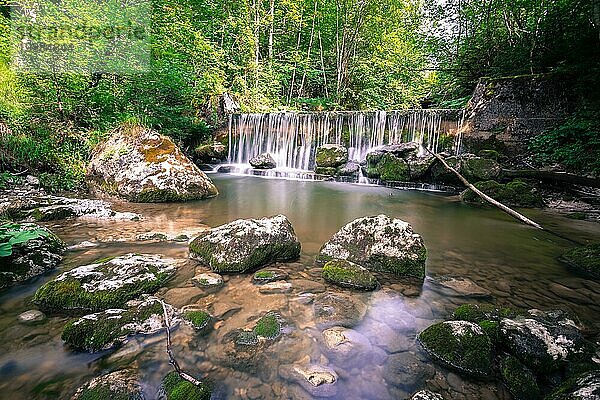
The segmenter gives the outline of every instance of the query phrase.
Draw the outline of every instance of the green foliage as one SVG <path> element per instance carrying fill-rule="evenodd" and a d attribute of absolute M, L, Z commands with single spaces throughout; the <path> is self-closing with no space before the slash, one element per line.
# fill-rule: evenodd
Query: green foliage
<path fill-rule="evenodd" d="M 0 225 L 0 257 L 7 257 L 12 255 L 13 247 L 27 242 L 31 240 L 46 237 L 51 233 L 43 229 L 34 226 L 30 228 L 24 227 L 19 224 L 8 223 Z"/>
<path fill-rule="evenodd" d="M 529 147 L 538 162 L 546 165 L 556 163 L 562 164 L 569 170 L 578 172 L 580 171 L 600 175 L 600 119 L 600 105 L 598 108 L 581 110 L 572 115 L 560 126 L 537 136 L 532 139 Z"/>
<path fill-rule="evenodd" d="M 584 277 L 594 279 L 600 279 L 600 243 L 592 243 L 585 246 L 575 247 L 568 250 L 560 257 L 561 261 L 568 265 L 571 270 Z"/>

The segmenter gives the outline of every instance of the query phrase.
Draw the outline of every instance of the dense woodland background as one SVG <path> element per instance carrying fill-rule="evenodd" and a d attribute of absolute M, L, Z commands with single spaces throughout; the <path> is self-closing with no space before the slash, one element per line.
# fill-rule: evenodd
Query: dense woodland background
<path fill-rule="evenodd" d="M 584 172 L 600 172 L 600 166 L 576 158 L 583 152 L 600 148 L 600 121 L 597 92 L 600 69 L 600 3 L 595 0 L 458 0 L 436 1 L 390 0 L 153 0 L 152 7 L 150 72 L 126 74 L 24 73 L 11 69 L 10 2 L 0 0 L 0 153 L 2 169 L 17 171 L 24 168 L 39 172 L 44 185 L 51 189 L 74 189 L 81 183 L 90 149 L 123 121 L 137 121 L 176 138 L 181 145 L 197 143 L 207 138 L 219 122 L 218 103 L 221 94 L 228 91 L 241 103 L 243 111 L 365 109 L 396 109 L 420 107 L 464 107 L 479 77 L 552 73 L 574 85 L 582 99 L 577 111 L 557 129 L 531 143 L 539 158 L 549 162 L 563 162 Z M 88 1 L 69 1 L 72 14 L 85 18 Z"/>

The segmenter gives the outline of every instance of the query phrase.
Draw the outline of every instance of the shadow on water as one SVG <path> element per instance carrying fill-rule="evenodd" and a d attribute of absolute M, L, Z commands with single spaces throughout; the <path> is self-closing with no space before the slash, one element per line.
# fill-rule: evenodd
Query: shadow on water
<path fill-rule="evenodd" d="M 247 399 L 312 398 L 300 386 L 283 377 L 286 366 L 304 363 L 329 365 L 338 375 L 336 399 L 402 399 L 423 386 L 443 392 L 450 398 L 509 398 L 505 390 L 494 382 L 467 381 L 433 364 L 415 341 L 418 332 L 435 321 L 448 316 L 456 306 L 471 301 L 494 301 L 503 305 L 527 308 L 561 308 L 573 312 L 596 327 L 600 326 L 600 284 L 571 276 L 556 259 L 569 243 L 517 223 L 495 209 L 466 206 L 456 198 L 437 194 L 349 184 L 279 180 L 212 174 L 221 195 L 208 201 L 179 204 L 122 204 L 115 206 L 144 215 L 142 222 L 59 221 L 48 225 L 71 246 L 86 240 L 102 244 L 69 252 L 59 270 L 65 270 L 105 257 L 131 252 L 158 253 L 181 259 L 187 258 L 187 243 L 133 241 L 137 235 L 155 231 L 175 234 L 219 225 L 235 219 L 285 214 L 291 221 L 304 249 L 298 262 L 275 265 L 287 271 L 294 290 L 287 294 L 263 294 L 250 280 L 250 275 L 228 275 L 223 290 L 206 294 L 190 283 L 197 264 L 189 261 L 159 294 L 176 307 L 195 302 L 219 317 L 211 333 L 199 338 L 189 327 L 181 325 L 173 332 L 174 350 L 181 364 L 187 369 L 218 381 L 220 397 Z M 59 336 L 67 317 L 51 317 L 41 325 L 27 326 L 17 323 L 18 314 L 32 308 L 31 298 L 38 287 L 61 271 L 0 293 L 0 397 L 17 399 L 69 397 L 77 386 L 93 376 L 127 366 L 137 366 L 148 398 L 153 398 L 163 376 L 171 369 L 165 355 L 163 331 L 150 337 L 134 337 L 119 349 L 99 354 L 74 353 L 64 348 Z M 373 293 L 350 292 L 326 285 L 313 259 L 322 244 L 344 224 L 359 217 L 383 213 L 406 221 L 423 236 L 428 250 L 427 277 L 421 284 L 379 276 L 383 288 Z M 315 303 L 323 293 L 349 297 L 365 310 L 364 317 L 348 331 L 352 343 L 332 351 L 315 319 Z M 258 317 L 271 309 L 279 313 L 286 322 L 286 333 L 258 354 L 229 353 L 225 337 L 235 329 L 250 329 Z M 529 216 L 570 236 L 598 240 L 600 236 L 597 224 L 565 219 L 545 211 L 526 211 Z M 463 293 L 442 289 L 436 282 L 442 277 L 457 277 L 470 280 L 480 291 Z"/>

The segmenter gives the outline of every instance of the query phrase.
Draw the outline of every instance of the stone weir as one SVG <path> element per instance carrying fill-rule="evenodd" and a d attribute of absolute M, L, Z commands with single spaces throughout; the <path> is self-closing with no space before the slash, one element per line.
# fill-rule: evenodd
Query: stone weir
<path fill-rule="evenodd" d="M 460 146 L 459 132 L 464 120 L 464 110 L 436 109 L 414 109 L 412 110 L 355 112 L 321 112 L 307 113 L 285 112 L 258 114 L 235 114 L 230 116 L 228 158 L 230 164 L 244 165 L 253 164 L 252 159 L 267 154 L 272 158 L 268 161 L 278 169 L 289 170 L 314 171 L 316 164 L 316 149 L 325 144 L 342 145 L 348 149 L 348 160 L 358 163 L 364 162 L 369 151 L 385 145 L 412 142 L 416 142 L 435 152 L 445 150 L 456 152 Z"/>

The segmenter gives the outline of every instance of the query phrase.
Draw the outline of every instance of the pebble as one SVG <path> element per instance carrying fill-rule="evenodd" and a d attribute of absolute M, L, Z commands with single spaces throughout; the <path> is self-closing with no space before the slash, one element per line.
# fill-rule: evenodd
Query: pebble
<path fill-rule="evenodd" d="M 29 310 L 20 314 L 18 317 L 19 322 L 23 323 L 24 324 L 36 324 L 41 322 L 45 320 L 46 318 L 45 314 L 38 310 Z"/>

